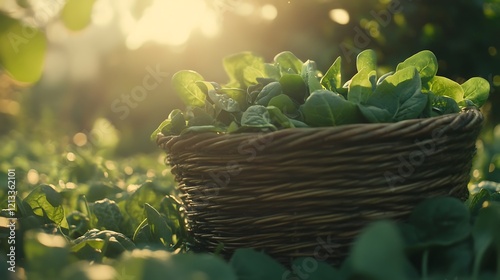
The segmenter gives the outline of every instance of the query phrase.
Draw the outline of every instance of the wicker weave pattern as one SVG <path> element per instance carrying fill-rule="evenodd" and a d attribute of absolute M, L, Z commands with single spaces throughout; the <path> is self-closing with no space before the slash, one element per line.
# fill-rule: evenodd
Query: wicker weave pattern
<path fill-rule="evenodd" d="M 384 218 L 404 219 L 415 205 L 427 197 L 446 195 L 464 199 L 468 196 L 467 186 L 475 144 L 483 118 L 479 111 L 471 109 L 461 113 L 425 119 L 410 120 L 387 124 L 359 124 L 325 128 L 286 129 L 270 133 L 221 134 L 207 133 L 158 138 L 158 145 L 167 152 L 167 163 L 171 165 L 185 204 L 191 231 L 199 248 L 214 250 L 219 242 L 224 243 L 225 252 L 229 254 L 235 249 L 241 247 L 259 248 L 284 261 L 300 256 L 314 256 L 320 243 L 328 239 L 328 258 L 333 264 L 344 257 L 353 238 L 365 224 L 371 221 Z"/>

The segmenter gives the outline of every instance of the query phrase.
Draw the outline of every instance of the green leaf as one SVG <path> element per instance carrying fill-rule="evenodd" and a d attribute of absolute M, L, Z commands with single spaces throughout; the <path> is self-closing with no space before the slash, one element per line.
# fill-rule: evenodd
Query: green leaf
<path fill-rule="evenodd" d="M 316 90 L 324 89 L 323 88 L 318 78 L 318 76 L 319 70 L 318 72 L 316 64 L 314 61 L 308 60 L 302 65 L 301 77 L 303 78 L 304 82 L 307 86 L 307 94 Z"/>
<path fill-rule="evenodd" d="M 372 70 L 368 68 L 362 68 L 358 73 L 354 75 L 349 85 L 348 94 L 348 100 L 355 103 L 364 104 L 368 99 L 372 93 L 373 89 L 375 85 L 376 75 L 376 71 Z"/>
<path fill-rule="evenodd" d="M 390 112 L 386 109 L 368 105 L 358 104 L 361 114 L 370 122 L 373 123 L 386 123 L 393 122 L 394 120 L 394 114 Z"/>
<path fill-rule="evenodd" d="M 38 216 L 43 217 L 48 219 L 54 223 L 68 228 L 66 220 L 62 203 L 63 203 L 63 199 L 60 193 L 59 193 L 50 186 L 42 184 L 35 188 L 24 200 L 31 208 L 34 214 Z"/>
<path fill-rule="evenodd" d="M 326 73 L 322 78 L 321 80 L 321 84 L 327 89 L 335 92 L 342 87 L 342 83 L 341 62 L 341 57 L 339 56 L 330 67 Z"/>
<path fill-rule="evenodd" d="M 412 247 L 424 248 L 428 248 L 432 246 L 447 246 L 465 239 L 471 233 L 470 216 L 469 211 L 461 201 L 455 198 L 447 197 L 434 197 L 426 200 L 415 207 L 410 216 L 409 221 L 416 229 L 417 239 L 417 243 L 412 245 Z"/>
<path fill-rule="evenodd" d="M 205 254 L 195 254 L 191 253 L 183 254 L 172 254 L 162 250 L 154 251 L 146 249 L 142 249 L 126 253 L 115 265 L 118 272 L 126 273 L 126 276 L 132 279 L 186 279 L 225 280 L 237 280 L 235 273 L 227 263 L 220 258 L 213 255 Z"/>
<path fill-rule="evenodd" d="M 0 66 L 6 70 L 9 75 L 16 80 L 23 83 L 34 83 L 41 77 L 47 44 L 45 35 L 37 29 L 29 26 L 24 26 L 18 21 L 0 13 Z"/>
<path fill-rule="evenodd" d="M 176 109 L 175 109 L 169 114 L 168 119 L 164 120 L 154 132 L 150 135 L 150 140 L 155 141 L 159 133 L 161 133 L 164 135 L 176 135 L 180 134 L 182 130 L 186 128 L 186 122 L 184 116 L 180 110 Z"/>
<path fill-rule="evenodd" d="M 141 185 L 125 202 L 125 211 L 122 212 L 128 215 L 133 228 L 135 228 L 146 218 L 144 212 L 144 206 L 147 202 L 156 209 L 160 207 L 161 201 L 164 195 L 157 190 L 155 183 L 151 182 L 146 182 Z"/>
<path fill-rule="evenodd" d="M 281 94 L 282 92 L 282 88 L 280 83 L 278 82 L 272 82 L 263 87 L 259 94 L 258 94 L 254 104 L 258 105 L 267 106 L 271 99 Z"/>
<path fill-rule="evenodd" d="M 217 108 L 231 113 L 238 112 L 240 111 L 240 107 L 238 103 L 234 99 L 230 97 L 226 94 L 221 93 L 223 94 L 218 93 L 214 90 L 209 90 L 208 95 Z"/>
<path fill-rule="evenodd" d="M 460 85 L 456 82 L 447 78 L 439 76 L 436 76 L 430 80 L 427 86 L 428 90 L 437 96 L 444 96 L 449 97 L 453 99 L 457 102 L 463 100 L 464 91 Z"/>
<path fill-rule="evenodd" d="M 145 202 L 145 213 L 150 230 L 152 236 L 156 242 L 161 242 L 164 246 L 169 247 L 173 246 L 172 235 L 172 229 L 168 226 L 166 222 L 157 210 L 149 204 Z"/>
<path fill-rule="evenodd" d="M 254 280 L 269 280 L 282 279 L 287 270 L 280 264 L 270 257 L 264 254 L 251 249 L 245 249 L 237 249 L 231 258 L 229 263 L 233 268 L 237 275 L 237 279 Z"/>
<path fill-rule="evenodd" d="M 417 71 L 414 67 L 408 67 L 388 77 L 378 85 L 372 95 L 367 99 L 366 104 L 384 109 L 390 113 L 393 121 L 398 121 L 417 118 L 425 108 L 427 104 L 427 95 L 421 93 L 421 87 L 420 78 Z M 384 112 L 382 120 L 383 121 L 387 116 Z M 366 118 L 370 120 L 370 115 L 365 115 Z M 362 109 L 362 113 L 366 113 L 367 112 Z"/>
<path fill-rule="evenodd" d="M 172 78 L 172 83 L 175 90 L 179 96 L 186 106 L 190 106 L 203 107 L 205 104 L 206 95 L 200 88 L 197 83 L 198 82 L 203 81 L 203 77 L 195 71 L 186 70 L 182 70 L 174 74 Z"/>
<path fill-rule="evenodd" d="M 276 55 L 274 58 L 275 65 L 279 67 L 281 74 L 281 75 L 288 74 L 300 74 L 302 69 L 303 62 L 299 59 L 292 53 L 288 51 L 284 51 Z"/>
<path fill-rule="evenodd" d="M 396 72 L 409 67 L 415 67 L 418 72 L 422 82 L 422 84 L 425 84 L 431 80 L 436 75 L 438 68 L 438 64 L 437 59 L 434 54 L 430 51 L 424 50 L 408 58 L 402 62 L 397 65 Z"/>
<path fill-rule="evenodd" d="M 377 69 L 377 59 L 375 51 L 370 49 L 367 49 L 358 54 L 356 62 L 357 71 L 359 72 L 363 69 L 366 68 L 370 71 L 376 71 Z"/>
<path fill-rule="evenodd" d="M 304 81 L 300 75 L 296 74 L 285 74 L 280 78 L 279 83 L 281 84 L 282 92 L 300 104 L 304 103 L 304 101 L 307 95 L 307 87 Z"/>
<path fill-rule="evenodd" d="M 218 93 L 227 95 L 227 96 L 231 98 L 238 103 L 240 111 L 245 111 L 248 106 L 247 96 L 246 91 L 241 89 L 235 88 L 221 88 L 218 92 Z"/>
<path fill-rule="evenodd" d="M 163 198 L 161 203 L 160 212 L 165 214 L 167 217 L 167 222 L 169 226 L 174 232 L 180 240 L 181 239 L 186 238 L 186 230 L 185 219 L 181 213 L 182 203 L 172 195 L 168 195 Z"/>
<path fill-rule="evenodd" d="M 29 269 L 26 270 L 26 279 L 59 279 L 59 274 L 61 270 L 61 267 L 68 265 L 71 258 L 69 248 L 66 239 L 60 235 L 55 235 L 34 231 L 27 231 L 23 239 L 24 247 L 25 260 L 29 265 Z"/>
<path fill-rule="evenodd" d="M 243 52 L 228 56 L 223 59 L 223 65 L 226 72 L 230 79 L 230 81 L 227 86 L 228 87 L 238 88 L 246 90 L 249 86 L 258 83 L 256 79 L 262 77 L 267 77 L 264 62 L 262 57 L 255 56 L 250 52 Z"/>
<path fill-rule="evenodd" d="M 455 100 L 449 97 L 445 96 L 438 96 L 432 93 L 433 92 L 428 92 L 430 93 L 427 93 L 431 107 L 432 112 L 431 113 L 431 117 L 436 116 L 447 114 L 458 113 L 460 110 L 459 106 Z"/>
<path fill-rule="evenodd" d="M 294 260 L 292 264 L 292 271 L 287 271 L 285 275 L 280 279 L 303 279 L 314 280 L 337 279 L 345 279 L 341 277 L 341 273 L 336 269 L 330 265 L 324 262 L 311 257 L 302 257 Z M 295 278 L 290 278 L 289 275 L 293 275 Z"/>
<path fill-rule="evenodd" d="M 490 200 L 491 196 L 490 192 L 486 189 L 480 189 L 480 191 L 474 194 L 471 194 L 465 203 L 469 209 L 470 212 L 472 216 L 473 216 L 477 215 L 485 202 Z"/>
<path fill-rule="evenodd" d="M 448 246 L 441 246 L 430 249 L 430 252 L 428 260 L 428 267 L 429 275 L 435 276 L 439 276 L 443 279 L 459 279 L 465 275 L 470 275 L 474 257 L 472 240 L 468 238 Z"/>
<path fill-rule="evenodd" d="M 480 209 L 472 231 L 472 235 L 474 242 L 474 247 L 475 259 L 473 269 L 473 279 L 477 279 L 480 271 L 484 256 L 487 250 L 495 243 L 497 252 L 497 258 L 500 258 L 500 204 L 489 203 L 485 208 Z M 498 270 L 500 267 L 497 267 Z"/>
<path fill-rule="evenodd" d="M 291 114 L 291 115 L 296 114 L 297 110 L 299 109 L 299 105 L 295 102 L 287 95 L 283 94 L 279 94 L 279 95 L 274 97 L 269 101 L 268 106 L 274 106 L 278 108 L 286 115 Z"/>
<path fill-rule="evenodd" d="M 120 230 L 120 226 L 123 222 L 123 215 L 122 215 L 118 205 L 112 200 L 106 199 L 99 200 L 90 205 L 90 209 L 97 219 L 96 228 L 101 229 L 107 229 L 116 231 Z"/>
<path fill-rule="evenodd" d="M 221 89 L 220 85 L 217 83 L 213 82 L 201 81 L 197 81 L 196 84 L 203 92 L 206 95 L 208 95 L 209 91 L 212 90 L 217 90 L 217 91 Z"/>
<path fill-rule="evenodd" d="M 352 123 L 358 123 L 363 120 L 362 116 L 357 105 L 349 101 L 345 100 L 343 96 L 333 92 L 325 90 L 319 90 L 312 93 L 306 101 L 300 108 L 300 109 L 304 116 L 305 123 L 311 126 L 316 127 L 333 126 Z"/>
<path fill-rule="evenodd" d="M 276 125 L 279 126 L 280 129 L 285 128 L 293 128 L 294 126 L 290 119 L 283 114 L 277 107 L 272 106 L 268 106 L 267 109 L 269 113 L 270 119 L 271 117 L 271 122 Z"/>
<path fill-rule="evenodd" d="M 363 277 L 362 279 L 384 280 L 389 279 L 408 279 L 405 271 L 407 266 L 407 262 L 404 251 L 403 241 L 395 224 L 388 221 L 379 221 L 370 225 L 361 232 L 354 244 L 351 250 L 351 268 L 355 274 Z"/>
<path fill-rule="evenodd" d="M 192 107 L 188 109 L 187 115 L 190 116 L 187 127 L 198 126 L 213 125 L 215 120 L 214 118 L 216 114 L 212 115 L 211 115 L 205 110 L 199 107 Z"/>
<path fill-rule="evenodd" d="M 260 130 L 269 130 L 274 131 L 278 129 L 273 125 L 267 108 L 261 105 L 253 105 L 248 108 L 243 114 L 241 120 L 241 126 L 245 128 L 256 128 Z"/>
<path fill-rule="evenodd" d="M 391 71 L 387 73 L 386 73 L 379 77 L 379 80 L 378 78 L 376 85 L 377 83 L 377 86 L 381 84 L 386 78 L 394 74 L 394 73 L 395 72 Z"/>
<path fill-rule="evenodd" d="M 490 85 L 488 81 L 482 78 L 478 77 L 474 77 L 464 82 L 461 86 L 464 92 L 464 98 L 472 101 L 477 107 L 481 107 L 487 100 L 489 95 L 490 89 Z"/>
<path fill-rule="evenodd" d="M 66 3 L 61 12 L 61 19 L 67 28 L 71 30 L 76 31 L 83 29 L 89 25 L 91 21 L 91 16 L 93 7 L 95 0 L 67 0 Z"/>
<path fill-rule="evenodd" d="M 274 80 L 279 80 L 280 76 L 281 78 L 280 68 L 276 65 L 268 63 L 265 63 L 264 66 L 266 76 Z"/>

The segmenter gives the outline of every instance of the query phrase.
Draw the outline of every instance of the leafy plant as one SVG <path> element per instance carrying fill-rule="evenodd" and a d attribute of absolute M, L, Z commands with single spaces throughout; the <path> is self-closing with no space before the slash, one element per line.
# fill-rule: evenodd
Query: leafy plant
<path fill-rule="evenodd" d="M 357 123 L 384 123 L 456 113 L 465 108 L 482 106 L 488 98 L 490 87 L 485 78 L 473 77 L 461 85 L 450 79 L 437 75 L 438 67 L 437 59 L 432 52 L 424 50 L 399 63 L 394 71 L 378 76 L 377 59 L 374 50 L 365 50 L 358 55 L 356 63 L 357 73 L 351 78 L 347 80 L 341 69 L 342 60 L 339 56 L 324 75 L 318 70 L 314 61 L 309 60 L 303 62 L 290 52 L 283 52 L 275 56 L 273 63 L 265 63 L 263 59 L 248 52 L 236 54 L 225 58 L 223 62 L 226 72 L 230 79 L 228 83 L 222 85 L 212 81 L 205 81 L 201 75 L 191 70 L 178 71 L 171 79 L 175 90 L 187 107 L 185 113 L 177 109 L 173 110 L 168 117 L 151 135 L 152 140 L 160 133 L 164 135 L 177 135 L 189 132 L 205 132 L 234 133 L 252 131 L 273 131 L 281 129 L 297 127 L 321 127 Z"/>

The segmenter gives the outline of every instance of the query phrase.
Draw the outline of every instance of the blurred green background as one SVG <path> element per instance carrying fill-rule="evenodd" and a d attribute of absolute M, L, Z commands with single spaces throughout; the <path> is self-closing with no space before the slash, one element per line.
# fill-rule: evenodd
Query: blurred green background
<path fill-rule="evenodd" d="M 487 121 L 478 144 L 478 152 L 472 173 L 473 181 L 486 180 L 500 181 L 500 36 L 500 0 L 494 0 L 282 0 L 105 0 L 0 0 L 0 113 L 1 163 L 2 171 L 15 167 L 19 170 L 52 170 L 56 179 L 63 163 L 49 167 L 44 163 L 49 155 L 74 163 L 73 155 L 83 158 L 93 156 L 94 147 L 105 158 L 149 158 L 161 165 L 162 153 L 149 139 L 150 134 L 172 109 L 184 107 L 171 88 L 170 79 L 175 72 L 184 69 L 192 69 L 202 74 L 206 80 L 227 81 L 222 65 L 222 57 L 237 52 L 250 50 L 270 61 L 279 52 L 289 50 L 303 60 L 312 59 L 324 73 L 337 56 L 342 56 L 346 72 L 355 73 L 355 56 L 363 49 L 374 48 L 379 58 L 382 73 L 394 68 L 398 62 L 423 49 L 433 50 L 439 60 L 439 75 L 451 78 L 461 83 L 470 77 L 481 76 L 491 83 L 490 101 L 483 108 Z M 22 157 L 41 163 L 39 167 L 30 166 Z M 44 182 L 42 171 L 31 182 Z M 68 174 L 63 180 L 72 180 Z"/>

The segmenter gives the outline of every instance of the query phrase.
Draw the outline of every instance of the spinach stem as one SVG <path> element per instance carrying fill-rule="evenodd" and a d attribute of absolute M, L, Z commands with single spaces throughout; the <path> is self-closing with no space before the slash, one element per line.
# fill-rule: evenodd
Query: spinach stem
<path fill-rule="evenodd" d="M 428 279 L 428 263 L 429 253 L 429 249 L 426 249 L 423 254 L 422 263 L 422 274 L 423 278 L 421 279 L 425 280 Z"/>

